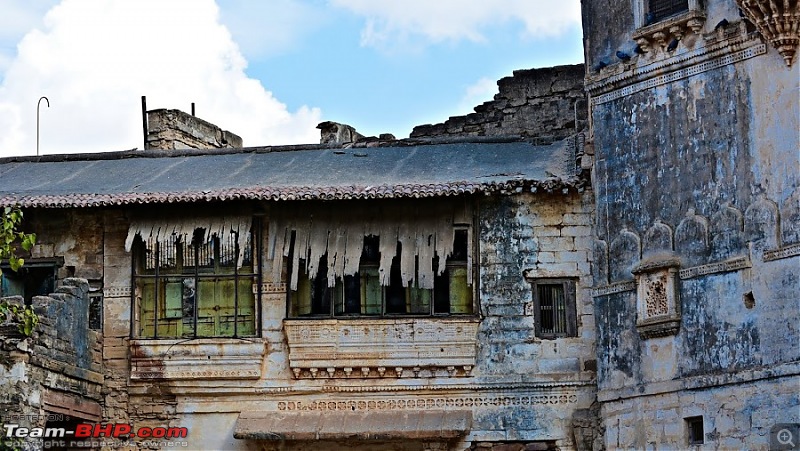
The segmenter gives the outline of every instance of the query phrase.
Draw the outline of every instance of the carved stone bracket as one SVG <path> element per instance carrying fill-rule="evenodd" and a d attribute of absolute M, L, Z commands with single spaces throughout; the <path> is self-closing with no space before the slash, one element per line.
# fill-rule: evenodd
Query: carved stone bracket
<path fill-rule="evenodd" d="M 680 262 L 677 258 L 669 259 L 641 264 L 633 270 L 637 285 L 637 330 L 643 339 L 677 334 L 681 320 L 679 296 L 677 285 L 677 278 Z"/>
<path fill-rule="evenodd" d="M 286 320 L 284 324 L 289 348 L 289 363 L 294 377 L 319 379 L 334 378 L 409 378 L 425 376 L 450 377 L 468 376 L 475 365 L 478 321 L 473 319 L 359 319 L 337 320 Z"/>
<path fill-rule="evenodd" d="M 632 36 L 634 40 L 644 52 L 648 52 L 652 50 L 654 45 L 658 45 L 664 50 L 673 39 L 681 40 L 687 33 L 701 34 L 706 17 L 701 11 L 691 10 L 684 13 L 660 22 L 640 28 Z"/>
<path fill-rule="evenodd" d="M 758 30 L 760 34 L 776 48 L 785 61 L 787 66 L 791 66 L 800 41 L 800 0 L 785 0 L 781 1 L 767 0 L 736 0 L 737 4 Z"/>

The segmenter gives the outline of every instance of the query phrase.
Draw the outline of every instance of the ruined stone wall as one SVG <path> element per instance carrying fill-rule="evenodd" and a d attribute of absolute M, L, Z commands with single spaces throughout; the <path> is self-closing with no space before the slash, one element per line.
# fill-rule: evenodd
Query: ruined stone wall
<path fill-rule="evenodd" d="M 766 442 L 769 428 L 766 422 L 750 423 L 763 403 L 779 398 L 782 409 L 771 411 L 770 423 L 797 422 L 797 396 L 786 396 L 780 384 L 798 385 L 800 352 L 795 344 L 800 336 L 800 326 L 786 318 L 796 317 L 800 281 L 796 276 L 800 250 L 800 162 L 797 151 L 800 140 L 800 107 L 796 101 L 798 77 L 775 51 L 763 43 L 748 24 L 741 21 L 733 1 L 711 1 L 703 6 L 703 20 L 671 20 L 669 39 L 661 46 L 645 28 L 635 29 L 629 13 L 617 15 L 603 2 L 584 2 L 588 63 L 587 89 L 590 94 L 595 162 L 594 185 L 596 192 L 595 309 L 598 326 L 598 398 L 602 402 L 608 447 L 639 448 L 654 443 L 686 447 L 685 417 L 703 415 L 706 431 L 705 443 L 732 448 Z M 663 277 L 663 319 L 658 328 L 645 320 L 662 307 L 649 303 L 657 298 L 649 289 L 656 277 Z M 631 45 L 639 35 L 641 55 L 626 50 L 631 58 L 624 62 L 613 54 L 621 45 Z M 608 67 L 596 69 L 590 65 L 611 54 Z"/>
<path fill-rule="evenodd" d="M 498 81 L 499 93 L 495 95 L 494 99 L 474 108 L 476 112 L 463 116 L 452 117 L 443 123 L 432 125 L 421 125 L 414 128 L 410 135 L 411 138 L 454 136 L 523 136 L 536 139 L 537 143 L 547 144 L 562 139 L 579 132 L 586 126 L 587 110 L 583 88 L 584 69 L 582 64 L 547 68 L 514 71 L 513 76 L 504 78 Z"/>
<path fill-rule="evenodd" d="M 148 132 L 145 148 L 162 150 L 187 149 L 242 148 L 242 138 L 232 132 L 224 130 L 213 124 L 179 110 L 158 109 L 147 112 Z"/>
<path fill-rule="evenodd" d="M 23 338 L 7 330 L 0 338 L 0 410 L 3 424 L 16 424 L 22 427 L 43 427 L 48 420 L 63 421 L 70 417 L 87 421 L 99 421 L 103 399 L 102 388 L 103 380 L 102 357 L 102 334 L 88 328 L 89 285 L 85 279 L 68 278 L 61 281 L 61 286 L 51 296 L 35 296 L 32 304 L 40 320 L 31 337 Z M 23 449 L 35 449 L 42 445 L 35 440 L 25 439 L 16 444 Z"/>

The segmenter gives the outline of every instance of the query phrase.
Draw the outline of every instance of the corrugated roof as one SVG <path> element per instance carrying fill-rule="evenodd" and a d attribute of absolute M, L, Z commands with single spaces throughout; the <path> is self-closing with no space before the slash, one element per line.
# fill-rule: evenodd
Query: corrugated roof
<path fill-rule="evenodd" d="M 97 154 L 81 154 L 35 157 L 19 157 L 0 159 L 0 205 L 51 208 L 242 199 L 275 200 L 391 198 L 449 196 L 470 193 L 518 192 L 522 190 L 558 192 L 582 188 L 584 181 L 575 175 L 575 138 L 541 147 L 521 140 L 489 140 L 473 142 L 424 143 L 406 140 L 373 147 L 332 148 L 318 145 L 203 151 L 131 151 Z"/>

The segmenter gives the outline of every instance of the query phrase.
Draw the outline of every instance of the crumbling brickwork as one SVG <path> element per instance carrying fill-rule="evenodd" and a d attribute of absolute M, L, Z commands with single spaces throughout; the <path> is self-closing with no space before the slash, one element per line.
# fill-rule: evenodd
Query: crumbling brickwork
<path fill-rule="evenodd" d="M 243 147 L 242 138 L 233 133 L 208 122 L 179 110 L 165 109 L 147 111 L 147 124 L 148 132 L 147 136 L 146 149 L 170 150 L 175 149 L 188 149 L 239 148 Z"/>
<path fill-rule="evenodd" d="M 4 424 L 17 424 L 23 427 L 43 427 L 48 420 L 60 420 L 70 417 L 88 421 L 99 421 L 101 417 L 102 390 L 102 334 L 88 328 L 89 285 L 85 279 L 68 278 L 61 281 L 61 286 L 51 296 L 38 296 L 33 298 L 33 306 L 40 319 L 31 337 L 23 337 L 6 330 L 0 338 L 0 410 Z M 38 449 L 42 443 L 36 440 L 23 440 L 14 445 L 27 449 Z M 18 297 L 5 300 L 21 303 L 22 299 Z"/>
<path fill-rule="evenodd" d="M 411 138 L 450 136 L 525 136 L 543 144 L 553 142 L 570 136 L 586 128 L 587 108 L 583 86 L 584 73 L 583 64 L 546 68 L 514 71 L 513 76 L 504 78 L 498 81 L 499 93 L 495 95 L 494 99 L 474 108 L 475 112 L 464 116 L 451 117 L 443 123 L 432 125 L 421 125 L 414 128 L 410 135 Z"/>

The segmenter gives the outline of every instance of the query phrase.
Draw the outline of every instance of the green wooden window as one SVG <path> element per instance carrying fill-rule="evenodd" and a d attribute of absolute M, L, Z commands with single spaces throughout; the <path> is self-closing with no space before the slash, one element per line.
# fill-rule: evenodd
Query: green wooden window
<path fill-rule="evenodd" d="M 182 239 L 166 240 L 146 242 L 138 237 L 134 250 L 134 283 L 138 305 L 138 318 L 134 334 L 140 338 L 240 337 L 256 335 L 256 297 L 254 291 L 259 279 L 258 268 L 253 256 L 257 254 L 254 243 L 258 240 L 248 236 L 244 249 L 239 249 L 238 233 L 231 233 L 223 237 L 214 235 L 209 239 L 203 239 L 203 233 L 196 232 L 194 238 L 186 242 Z M 241 252 L 241 266 L 237 265 Z"/>
<path fill-rule="evenodd" d="M 358 273 L 335 279 L 335 285 L 329 287 L 327 269 L 327 255 L 322 256 L 316 276 L 311 279 L 305 270 L 305 262 L 301 259 L 297 290 L 289 291 L 288 317 L 348 317 L 373 316 L 473 314 L 473 289 L 468 284 L 467 244 L 467 230 L 456 230 L 453 253 L 443 261 L 436 256 L 433 260 L 433 267 L 437 269 L 439 264 L 445 265 L 441 275 L 435 276 L 433 289 L 420 288 L 415 280 L 410 286 L 404 286 L 400 272 L 400 256 L 402 249 L 399 243 L 391 265 L 388 285 L 382 285 L 379 267 L 380 256 L 379 237 L 373 236 L 365 237 Z"/>

